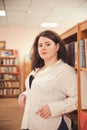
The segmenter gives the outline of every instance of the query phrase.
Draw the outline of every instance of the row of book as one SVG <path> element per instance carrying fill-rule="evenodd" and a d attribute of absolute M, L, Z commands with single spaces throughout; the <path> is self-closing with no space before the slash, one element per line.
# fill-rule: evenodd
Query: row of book
<path fill-rule="evenodd" d="M 10 81 L 15 80 L 19 80 L 19 75 L 13 74 L 15 75 L 11 74 L 0 74 L 0 80 L 12 80 Z"/>
<path fill-rule="evenodd" d="M 17 67 L 11 66 L 13 67 L 0 67 L 0 72 L 5 73 L 14 73 L 18 72 L 18 67 Z"/>
<path fill-rule="evenodd" d="M 3 81 L 1 82 L 0 83 L 0 88 L 19 88 L 19 82 L 17 81 L 11 81 L 13 82 L 7 81 Z"/>
<path fill-rule="evenodd" d="M 18 59 L 16 57 L 15 59 L 11 58 L 4 58 L 2 59 L 1 57 L 0 61 L 0 65 L 18 65 L 19 63 Z"/>
<path fill-rule="evenodd" d="M 65 45 L 67 50 L 68 60 L 68 64 L 74 67 L 77 66 L 77 51 L 78 53 L 77 49 L 78 45 L 77 41 L 75 41 L 71 43 Z"/>
<path fill-rule="evenodd" d="M 8 96 L 15 95 L 13 96 L 18 95 L 19 95 L 20 91 L 19 93 L 19 89 L 0 89 L 0 96 L 4 96 L 4 95 Z"/>
<path fill-rule="evenodd" d="M 84 40 L 80 40 L 78 44 L 77 41 L 71 42 L 73 43 L 66 44 L 66 46 L 68 57 L 68 64 L 74 67 L 77 66 L 78 60 L 78 54 L 80 58 L 80 67 L 87 67 L 87 39 L 82 39 Z M 78 48 L 79 50 L 79 55 L 78 52 Z"/>

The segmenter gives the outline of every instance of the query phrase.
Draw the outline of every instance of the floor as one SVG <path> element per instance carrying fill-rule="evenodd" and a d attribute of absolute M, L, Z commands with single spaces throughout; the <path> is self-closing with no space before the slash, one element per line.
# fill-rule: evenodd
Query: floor
<path fill-rule="evenodd" d="M 21 123 L 23 112 L 22 108 L 21 110 L 20 107 L 18 105 L 18 99 L 16 98 L 0 98 L 0 130 L 21 130 L 20 127 L 21 127 Z"/>
<path fill-rule="evenodd" d="M 21 130 L 20 127 L 21 127 L 21 123 L 23 114 L 23 110 L 19 108 L 21 107 L 18 106 L 18 99 L 16 98 L 0 98 L 0 130 Z M 73 125 L 73 130 L 78 130 L 77 122 L 76 118 L 75 120 L 72 121 L 74 121 L 72 125 Z"/>

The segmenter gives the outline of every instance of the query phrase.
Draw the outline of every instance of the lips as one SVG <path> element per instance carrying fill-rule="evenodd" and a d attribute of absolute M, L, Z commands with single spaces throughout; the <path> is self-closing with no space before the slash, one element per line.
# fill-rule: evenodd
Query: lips
<path fill-rule="evenodd" d="M 47 52 L 41 52 L 41 54 L 47 54 Z"/>

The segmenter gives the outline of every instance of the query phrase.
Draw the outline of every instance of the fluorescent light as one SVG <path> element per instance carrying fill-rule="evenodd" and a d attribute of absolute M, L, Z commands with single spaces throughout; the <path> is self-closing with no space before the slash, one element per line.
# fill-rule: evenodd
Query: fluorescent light
<path fill-rule="evenodd" d="M 0 10 L 0 16 L 6 16 L 6 14 L 5 10 Z"/>
<path fill-rule="evenodd" d="M 43 23 L 42 22 L 41 27 L 55 27 L 59 24 L 57 23 Z"/>

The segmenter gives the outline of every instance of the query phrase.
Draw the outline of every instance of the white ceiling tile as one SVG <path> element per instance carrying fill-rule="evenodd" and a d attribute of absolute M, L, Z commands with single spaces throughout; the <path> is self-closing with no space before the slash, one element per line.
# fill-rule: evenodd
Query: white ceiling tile
<path fill-rule="evenodd" d="M 3 0 L 0 0 L 0 9 L 4 9 L 5 8 L 7 13 L 6 17 L 2 18 L 1 16 L 0 19 L 0 27 L 1 27 L 3 23 L 3 25 L 7 25 L 15 27 L 16 26 L 25 26 L 31 28 L 35 28 L 33 27 L 40 29 L 40 26 L 41 22 L 58 22 L 59 24 L 60 25 L 55 28 L 60 32 L 63 32 L 64 30 L 69 28 L 69 27 L 73 26 L 79 22 L 84 20 L 87 19 L 87 0 L 53 0 L 19 0 L 4 0 L 5 4 L 4 6 Z"/>
<path fill-rule="evenodd" d="M 31 0 L 4 0 L 6 6 L 7 5 L 15 5 L 15 4 L 19 6 L 20 4 L 24 5 L 23 4 L 25 5 L 26 3 L 30 3 Z"/>

